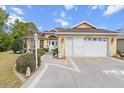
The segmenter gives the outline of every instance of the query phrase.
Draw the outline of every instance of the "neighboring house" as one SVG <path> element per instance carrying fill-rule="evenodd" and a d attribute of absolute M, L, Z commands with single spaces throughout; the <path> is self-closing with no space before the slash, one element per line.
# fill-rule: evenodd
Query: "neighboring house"
<path fill-rule="evenodd" d="M 117 37 L 117 50 L 124 51 L 124 29 L 121 29 L 117 31 L 120 33 Z"/>
<path fill-rule="evenodd" d="M 76 25 L 71 28 L 66 29 L 62 28 L 56 28 L 49 31 L 40 32 L 39 34 L 38 47 L 39 48 L 49 48 L 49 50 L 51 50 L 57 48 L 58 48 L 59 53 L 59 57 L 72 56 L 80 57 L 81 56 L 112 56 L 116 54 L 116 32 L 108 31 L 103 29 L 99 29 L 87 22 L 81 22 L 81 23 Z M 33 34 L 26 37 L 27 43 L 27 48 L 34 48 L 34 43 L 33 36 L 34 32 Z"/>

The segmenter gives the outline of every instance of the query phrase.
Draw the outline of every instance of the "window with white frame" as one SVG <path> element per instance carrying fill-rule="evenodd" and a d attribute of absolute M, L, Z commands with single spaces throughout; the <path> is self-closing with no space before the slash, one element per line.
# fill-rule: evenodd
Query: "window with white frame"
<path fill-rule="evenodd" d="M 35 40 L 33 39 L 31 39 L 31 48 L 35 48 Z"/>
<path fill-rule="evenodd" d="M 44 40 L 40 40 L 40 48 L 44 48 Z"/>

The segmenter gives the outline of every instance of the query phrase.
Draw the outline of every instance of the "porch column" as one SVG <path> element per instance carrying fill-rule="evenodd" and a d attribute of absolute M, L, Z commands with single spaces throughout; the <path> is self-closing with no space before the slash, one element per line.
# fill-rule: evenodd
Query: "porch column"
<path fill-rule="evenodd" d="M 46 38 L 44 41 L 44 48 L 48 48 L 48 40 Z"/>
<path fill-rule="evenodd" d="M 30 39 L 25 40 L 27 41 L 27 49 L 30 49 L 31 43 Z"/>
<path fill-rule="evenodd" d="M 40 39 L 38 39 L 37 42 L 37 47 L 39 50 L 40 46 Z"/>
<path fill-rule="evenodd" d="M 64 56 L 64 38 L 62 36 L 58 36 L 58 54 L 59 58 L 63 58 Z"/>

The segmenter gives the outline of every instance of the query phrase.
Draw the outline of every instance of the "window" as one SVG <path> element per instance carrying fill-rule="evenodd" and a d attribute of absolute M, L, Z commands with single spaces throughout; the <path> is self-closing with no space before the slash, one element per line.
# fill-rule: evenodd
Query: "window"
<path fill-rule="evenodd" d="M 91 41 L 91 38 L 84 38 L 85 41 Z"/>
<path fill-rule="evenodd" d="M 52 41 L 52 45 L 54 45 L 54 41 Z"/>
<path fill-rule="evenodd" d="M 106 39 L 103 39 L 103 41 L 106 41 Z"/>
<path fill-rule="evenodd" d="M 102 41 L 102 38 L 98 38 L 98 41 Z"/>
<path fill-rule="evenodd" d="M 97 38 L 93 38 L 93 41 L 97 41 Z"/>
<path fill-rule="evenodd" d="M 33 38 L 31 41 L 31 48 L 35 48 L 35 42 Z"/>
<path fill-rule="evenodd" d="M 44 48 L 44 40 L 40 40 L 40 48 Z"/>

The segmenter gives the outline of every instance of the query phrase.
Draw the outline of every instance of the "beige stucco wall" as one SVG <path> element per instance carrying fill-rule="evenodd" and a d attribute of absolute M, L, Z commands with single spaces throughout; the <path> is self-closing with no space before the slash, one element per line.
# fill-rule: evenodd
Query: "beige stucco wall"
<path fill-rule="evenodd" d="M 83 23 L 73 28 L 95 28 L 90 25 Z"/>
<path fill-rule="evenodd" d="M 58 50 L 60 54 L 61 52 L 61 56 L 64 57 L 65 57 L 65 40 L 64 42 L 65 37 L 70 36 L 75 36 L 88 37 L 92 37 L 96 38 L 94 37 L 99 38 L 97 37 L 102 38 L 108 38 L 109 39 L 108 42 L 108 49 L 109 53 L 108 51 L 108 56 L 112 56 L 115 55 L 117 47 L 117 41 L 115 36 L 111 36 L 105 35 L 107 36 L 93 35 L 60 35 L 56 36 L 58 37 Z M 27 39 L 27 49 L 30 49 L 31 44 L 31 40 L 29 39 Z M 44 48 L 48 48 L 48 39 L 45 39 L 44 42 Z M 52 35 L 54 34 L 47 34 L 46 33 L 45 38 L 47 38 Z M 40 41 L 38 41 L 38 48 L 40 48 Z"/>
<path fill-rule="evenodd" d="M 109 46 L 110 56 L 114 56 L 116 54 L 117 46 L 117 41 L 115 36 L 111 36 L 109 39 Z"/>
<path fill-rule="evenodd" d="M 58 38 L 58 51 L 62 57 L 62 58 L 65 57 L 65 45 L 64 36 L 63 35 L 59 35 Z"/>
<path fill-rule="evenodd" d="M 27 49 L 31 49 L 31 39 L 26 39 L 27 45 Z M 38 40 L 37 43 L 37 47 L 39 50 L 40 46 L 40 40 Z"/>
<path fill-rule="evenodd" d="M 27 43 L 27 49 L 30 49 L 31 47 L 30 48 L 31 44 L 31 40 L 30 39 L 26 39 Z"/>
<path fill-rule="evenodd" d="M 60 54 L 61 52 L 62 57 L 65 57 L 65 45 L 64 38 L 67 36 L 75 36 L 88 37 L 92 37 L 96 38 L 94 37 L 99 38 L 97 37 L 102 38 L 108 38 L 108 56 L 112 56 L 116 54 L 116 48 L 117 50 L 116 43 L 116 37 L 114 36 L 99 36 L 95 35 L 97 36 L 91 35 L 93 36 L 89 35 L 59 35 L 58 38 L 58 43 L 59 47 L 58 47 Z"/>

